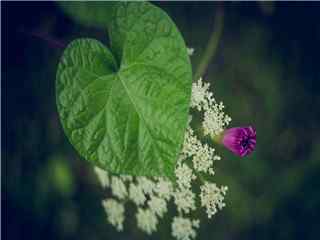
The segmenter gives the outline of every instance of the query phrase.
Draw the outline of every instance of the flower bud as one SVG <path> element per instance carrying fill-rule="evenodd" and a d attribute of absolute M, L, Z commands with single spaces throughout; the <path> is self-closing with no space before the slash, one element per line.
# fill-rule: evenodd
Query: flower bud
<path fill-rule="evenodd" d="M 249 126 L 247 127 L 237 127 L 228 129 L 224 131 L 221 141 L 224 146 L 235 154 L 241 157 L 243 157 L 249 154 L 255 149 L 256 141 L 256 131 L 253 127 Z"/>

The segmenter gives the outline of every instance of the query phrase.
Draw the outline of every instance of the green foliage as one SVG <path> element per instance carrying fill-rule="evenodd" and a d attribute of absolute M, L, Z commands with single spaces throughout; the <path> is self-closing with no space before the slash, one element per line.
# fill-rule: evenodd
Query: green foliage
<path fill-rule="evenodd" d="M 86 159 L 103 168 L 116 173 L 139 175 L 173 177 L 174 167 L 183 142 L 184 132 L 187 124 L 192 78 L 191 66 L 184 41 L 175 25 L 167 15 L 160 9 L 148 3 L 117 3 L 114 7 L 113 17 L 109 29 L 109 33 L 111 41 L 111 51 L 101 43 L 93 39 L 81 39 L 73 41 L 64 52 L 58 68 L 56 86 L 57 105 L 63 127 L 70 141 L 81 155 Z"/>
<path fill-rule="evenodd" d="M 81 1 L 77 2 L 65 1 L 59 1 L 58 3 L 64 12 L 74 20 L 86 26 L 90 27 L 94 27 L 101 28 L 105 29 L 107 25 L 111 22 L 112 13 L 115 2 L 103 2 Z"/>
<path fill-rule="evenodd" d="M 38 191 L 37 193 L 42 200 L 49 201 L 50 193 L 55 193 L 61 196 L 67 197 L 74 193 L 75 189 L 74 177 L 71 169 L 68 163 L 67 159 L 59 155 L 54 155 L 48 160 L 42 172 L 37 175 L 38 181 Z"/>

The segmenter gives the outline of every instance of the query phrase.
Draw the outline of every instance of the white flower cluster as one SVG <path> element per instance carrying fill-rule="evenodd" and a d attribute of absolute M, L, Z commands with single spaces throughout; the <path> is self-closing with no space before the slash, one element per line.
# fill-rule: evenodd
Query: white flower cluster
<path fill-rule="evenodd" d="M 124 205 L 111 198 L 103 201 L 103 205 L 108 216 L 108 221 L 114 226 L 115 226 L 118 231 L 124 230 L 123 229 L 124 213 Z"/>
<path fill-rule="evenodd" d="M 110 188 L 112 193 L 112 198 L 108 198 L 103 201 L 103 205 L 107 214 L 108 222 L 116 227 L 118 231 L 123 230 L 123 224 L 125 216 L 125 204 L 132 201 L 137 207 L 136 218 L 137 226 L 146 233 L 150 234 L 156 231 L 160 220 L 168 210 L 167 205 L 172 200 L 176 206 L 177 212 L 177 216 L 173 218 L 172 225 L 172 236 L 179 240 L 190 240 L 196 238 L 196 229 L 199 228 L 200 220 L 188 218 L 188 215 L 200 205 L 205 208 L 209 219 L 219 210 L 225 206 L 224 199 L 227 189 L 225 186 L 218 187 L 214 182 L 209 181 L 214 174 L 213 166 L 215 161 L 222 159 L 215 153 L 215 149 L 199 140 L 191 127 L 191 115 L 190 117 L 189 126 L 186 131 L 184 144 L 175 169 L 176 183 L 170 181 L 160 177 L 151 178 L 145 177 L 120 176 L 112 175 L 98 168 L 94 168 L 103 188 Z M 192 94 L 191 107 L 203 113 L 203 120 L 202 125 L 205 135 L 209 135 L 214 136 L 219 134 L 229 123 L 231 119 L 223 111 L 223 103 L 217 103 L 209 90 L 210 84 L 204 83 L 200 80 L 192 85 Z M 200 185 L 200 190 L 198 195 L 194 192 L 194 188 Z M 197 205 L 198 200 L 201 204 Z"/>
<path fill-rule="evenodd" d="M 195 83 L 193 83 L 192 90 L 191 107 L 204 112 L 203 130 L 205 135 L 209 135 L 214 136 L 219 135 L 230 122 L 231 118 L 223 112 L 224 106 L 222 102 L 217 103 L 214 97 L 213 98 L 213 93 L 209 91 L 210 83 L 203 83 L 201 78 Z"/>
<path fill-rule="evenodd" d="M 195 228 L 199 228 L 199 220 L 193 220 L 193 221 L 188 218 L 178 217 L 174 217 L 172 224 L 172 236 L 179 240 L 187 240 L 192 239 L 196 237 L 196 231 L 193 229 Z"/>
<path fill-rule="evenodd" d="M 156 231 L 158 222 L 158 219 L 151 209 L 144 209 L 140 208 L 139 207 L 138 212 L 136 215 L 137 220 L 137 224 L 140 229 L 144 231 L 148 234 L 150 234 L 155 231 Z"/>
<path fill-rule="evenodd" d="M 228 190 L 227 186 L 224 186 L 220 188 L 217 187 L 215 183 L 204 182 L 206 183 L 200 187 L 201 191 L 200 197 L 201 199 L 201 205 L 206 207 L 206 211 L 207 213 L 209 218 L 210 218 L 216 213 L 218 209 L 222 209 L 225 205 L 223 201 L 227 190 Z"/>

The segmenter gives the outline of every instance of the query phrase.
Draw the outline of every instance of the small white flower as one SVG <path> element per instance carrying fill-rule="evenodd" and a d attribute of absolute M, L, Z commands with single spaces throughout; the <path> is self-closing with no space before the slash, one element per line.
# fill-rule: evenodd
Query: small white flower
<path fill-rule="evenodd" d="M 207 109 L 204 114 L 204 118 L 203 123 L 204 134 L 207 135 L 215 136 L 220 134 L 228 124 L 229 122 L 229 117 L 225 115 L 225 113 L 219 109 L 218 105 L 212 105 L 210 109 Z"/>
<path fill-rule="evenodd" d="M 189 157 L 190 157 L 196 154 L 198 150 L 201 145 L 201 143 L 194 134 L 194 133 L 191 127 L 188 127 L 186 131 L 183 147 L 182 152 L 182 159 Z"/>
<path fill-rule="evenodd" d="M 206 144 L 200 146 L 198 149 L 198 150 L 192 159 L 195 170 L 196 170 L 199 172 L 209 173 L 209 174 L 213 175 L 214 173 L 212 166 L 213 164 L 214 155 L 215 149 L 210 147 Z"/>
<path fill-rule="evenodd" d="M 113 195 L 119 198 L 120 199 L 124 199 L 127 195 L 127 189 L 124 183 L 121 178 L 117 177 L 118 176 L 113 176 L 111 180 L 111 187 Z"/>
<path fill-rule="evenodd" d="M 202 206 L 206 207 L 206 213 L 207 211 L 208 218 L 210 218 L 216 213 L 218 209 L 222 209 L 225 205 L 223 201 L 227 190 L 227 187 L 224 187 L 218 188 L 215 183 L 204 182 L 206 183 L 200 187 L 201 193 L 200 192 L 201 204 Z"/>
<path fill-rule="evenodd" d="M 188 218 L 178 217 L 174 217 L 172 224 L 172 236 L 176 238 L 178 240 L 190 240 L 195 238 L 196 237 L 196 233 L 195 228 L 199 228 L 199 220 L 191 220 Z"/>
<path fill-rule="evenodd" d="M 170 180 L 165 180 L 162 178 L 160 178 L 157 183 L 156 186 L 155 191 L 160 197 L 165 199 L 168 200 L 171 198 L 172 194 L 172 188 L 173 190 L 172 182 L 168 181 Z"/>
<path fill-rule="evenodd" d="M 184 187 L 189 188 L 191 187 L 191 181 L 196 179 L 196 176 L 193 174 L 192 169 L 185 164 L 183 163 L 178 163 L 176 169 L 175 168 L 175 173 L 177 180 L 177 185 L 178 183 L 179 187 L 184 188 Z"/>
<path fill-rule="evenodd" d="M 200 112 L 205 104 L 207 103 L 206 97 L 208 96 L 209 83 L 204 83 L 202 82 L 202 78 L 200 78 L 197 82 L 192 84 L 192 88 L 191 103 L 191 107 L 193 108 L 197 108 Z"/>
<path fill-rule="evenodd" d="M 144 210 L 144 209 L 139 208 L 138 211 L 137 215 L 136 213 L 137 224 L 140 229 L 145 232 L 149 234 L 150 234 L 155 231 L 156 231 L 158 222 L 158 220 L 155 214 L 149 209 Z"/>
<path fill-rule="evenodd" d="M 162 217 L 167 211 L 167 202 L 163 199 L 155 196 L 151 196 L 151 198 L 148 202 L 148 206 L 150 207 L 150 210 L 160 217 Z"/>
<path fill-rule="evenodd" d="M 189 56 L 192 56 L 194 52 L 194 48 L 187 48 L 187 52 Z"/>
<path fill-rule="evenodd" d="M 124 214 L 124 206 L 120 203 L 113 199 L 109 199 L 102 202 L 105 210 L 107 214 L 108 220 L 118 231 L 122 231 L 123 230 Z"/>
<path fill-rule="evenodd" d="M 136 185 L 132 183 L 130 183 L 129 188 L 129 199 L 130 199 L 137 205 L 141 205 L 145 203 L 146 197 L 141 188 L 139 185 Z"/>
<path fill-rule="evenodd" d="M 137 180 L 138 184 L 142 190 L 145 194 L 152 194 L 155 188 L 155 184 L 152 180 L 147 178 L 148 177 L 137 177 Z"/>
<path fill-rule="evenodd" d="M 183 189 L 177 189 L 175 193 L 174 194 L 174 201 L 176 205 L 179 212 L 183 211 L 184 213 L 188 213 L 192 210 L 195 210 L 196 207 L 195 202 L 195 195 L 190 189 L 186 188 L 181 188 Z"/>
<path fill-rule="evenodd" d="M 109 179 L 109 175 L 108 172 L 98 167 L 94 167 L 94 170 L 103 188 L 108 187 L 109 187 L 110 183 Z"/>

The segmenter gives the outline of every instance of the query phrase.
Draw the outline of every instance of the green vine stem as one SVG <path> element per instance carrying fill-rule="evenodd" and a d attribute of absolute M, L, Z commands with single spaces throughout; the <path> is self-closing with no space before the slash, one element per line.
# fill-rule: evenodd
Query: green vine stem
<path fill-rule="evenodd" d="M 223 10 L 221 6 L 219 6 L 216 12 L 215 18 L 214 19 L 214 23 L 213 30 L 205 50 L 203 56 L 198 65 L 195 73 L 194 80 L 198 80 L 201 76 L 203 76 L 207 69 L 210 62 L 210 61 L 215 54 L 222 34 L 224 23 L 224 14 Z"/>

